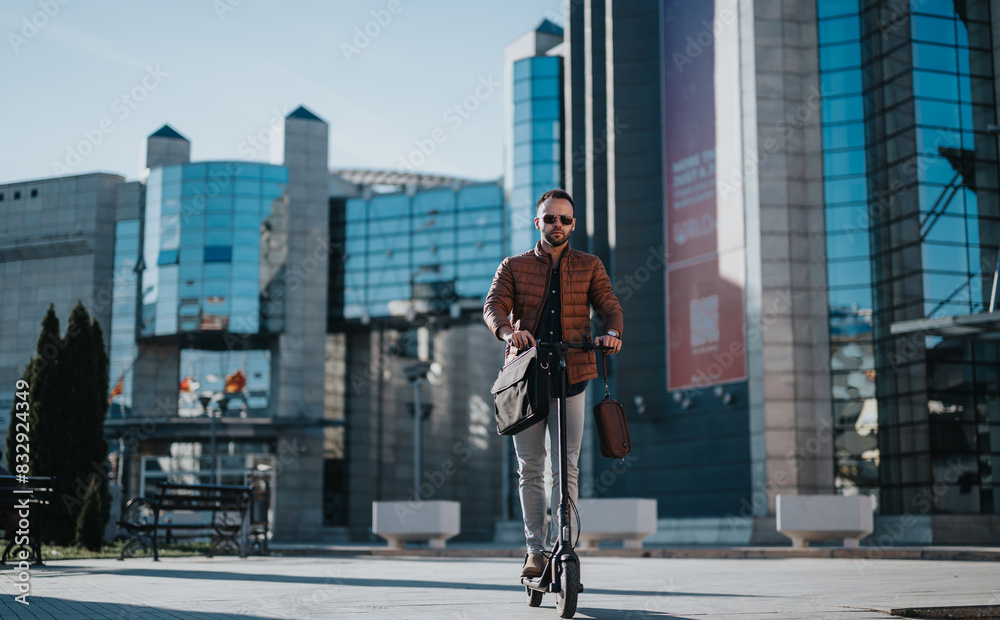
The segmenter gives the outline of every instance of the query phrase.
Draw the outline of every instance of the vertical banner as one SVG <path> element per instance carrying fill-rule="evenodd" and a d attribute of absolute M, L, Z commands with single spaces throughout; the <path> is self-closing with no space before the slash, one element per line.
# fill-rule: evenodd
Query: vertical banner
<path fill-rule="evenodd" d="M 745 326 L 745 272 L 744 217 L 741 186 L 724 185 L 719 179 L 730 179 L 732 170 L 741 170 L 741 125 L 737 6 L 737 0 L 662 0 L 663 59 L 663 122 L 665 210 L 667 325 L 667 390 L 703 387 L 746 379 Z"/>

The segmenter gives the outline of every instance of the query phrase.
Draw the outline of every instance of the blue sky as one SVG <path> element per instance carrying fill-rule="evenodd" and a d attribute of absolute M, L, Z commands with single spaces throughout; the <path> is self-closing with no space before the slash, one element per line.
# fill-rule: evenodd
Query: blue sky
<path fill-rule="evenodd" d="M 546 18 L 564 24 L 564 0 L 372 0 L 293 1 L 261 0 L 176 0 L 169 2 L 142 2 L 135 0 L 6 0 L 0 4 L 0 63 L 5 91 L 0 106 L 0 183 L 98 171 L 118 173 L 134 180 L 140 173 L 145 137 L 167 122 L 192 142 L 192 160 L 246 159 L 269 161 L 269 127 L 301 103 L 330 124 L 330 167 L 401 169 L 401 162 L 440 128 L 445 138 L 416 170 L 481 179 L 498 178 L 502 173 L 502 87 L 486 88 L 503 82 L 503 48 Z M 454 105 L 476 107 L 457 116 Z"/>

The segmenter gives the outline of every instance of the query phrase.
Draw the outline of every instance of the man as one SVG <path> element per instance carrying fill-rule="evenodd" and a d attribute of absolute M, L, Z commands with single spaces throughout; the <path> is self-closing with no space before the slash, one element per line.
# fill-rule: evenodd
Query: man
<path fill-rule="evenodd" d="M 604 267 L 596 256 L 569 248 L 568 240 L 575 227 L 574 206 L 570 195 L 561 188 L 544 193 L 537 202 L 534 224 L 541 237 L 533 250 L 505 259 L 498 268 L 484 306 L 485 321 L 496 337 L 506 342 L 505 364 L 515 357 L 519 351 L 535 345 L 537 340 L 548 342 L 581 342 L 591 334 L 590 305 L 594 307 L 604 326 L 604 335 L 594 339 L 595 344 L 611 347 L 612 355 L 620 350 L 623 325 L 622 311 Z M 543 552 L 546 506 L 544 486 L 545 433 L 550 433 L 551 446 L 558 446 L 555 412 L 557 399 L 550 400 L 551 416 L 513 437 L 518 464 L 520 498 L 524 522 L 527 551 L 521 577 L 540 577 L 546 561 Z M 575 504 L 578 494 L 578 459 L 583 436 L 585 389 L 587 381 L 598 376 L 594 352 L 570 350 L 567 361 L 567 457 L 569 494 Z M 557 373 L 551 373 L 550 395 L 558 395 Z M 557 484 L 552 499 L 552 515 L 558 514 Z M 559 480 L 559 462 L 552 458 L 553 480 Z"/>

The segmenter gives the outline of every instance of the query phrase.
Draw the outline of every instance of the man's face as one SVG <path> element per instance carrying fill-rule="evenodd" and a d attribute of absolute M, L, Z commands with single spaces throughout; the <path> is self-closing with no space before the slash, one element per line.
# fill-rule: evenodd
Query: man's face
<path fill-rule="evenodd" d="M 574 209 L 570 202 L 564 199 L 549 199 L 539 207 L 534 221 L 536 229 L 540 231 L 543 239 L 556 248 L 566 243 L 575 227 Z M 568 224 L 563 223 L 563 218 L 571 218 Z"/>

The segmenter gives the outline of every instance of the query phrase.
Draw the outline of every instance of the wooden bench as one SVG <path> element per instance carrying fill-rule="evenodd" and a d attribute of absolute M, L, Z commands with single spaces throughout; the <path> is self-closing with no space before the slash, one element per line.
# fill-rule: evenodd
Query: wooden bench
<path fill-rule="evenodd" d="M 782 534 L 792 539 L 793 548 L 808 547 L 810 541 L 831 540 L 841 539 L 846 548 L 857 548 L 861 538 L 871 533 L 874 528 L 873 507 L 872 498 L 867 495 L 844 496 L 838 495 L 778 495 L 776 501 L 776 529 Z"/>
<path fill-rule="evenodd" d="M 137 497 L 130 500 L 118 525 L 128 533 L 130 538 L 123 547 L 119 559 L 138 554 L 139 550 L 152 551 L 154 561 L 158 561 L 157 536 L 164 530 L 171 532 L 180 530 L 213 532 L 213 537 L 208 556 L 212 557 L 216 550 L 224 546 L 237 550 L 241 558 L 247 557 L 246 525 L 252 500 L 252 487 L 232 485 L 196 485 L 159 482 L 157 494 L 153 498 Z M 202 517 L 195 520 L 186 517 L 193 513 L 211 513 L 207 523 Z"/>
<path fill-rule="evenodd" d="M 16 562 L 29 561 L 35 566 L 43 565 L 41 546 L 41 535 L 46 511 L 53 493 L 54 477 L 29 477 L 20 484 L 15 476 L 0 476 L 0 529 L 11 531 L 14 535 L 12 540 L 7 544 L 0 558 L 0 565 L 5 565 L 9 559 Z M 22 520 L 27 518 L 28 534 L 18 534 Z M 26 510 L 27 516 L 22 515 Z"/>

